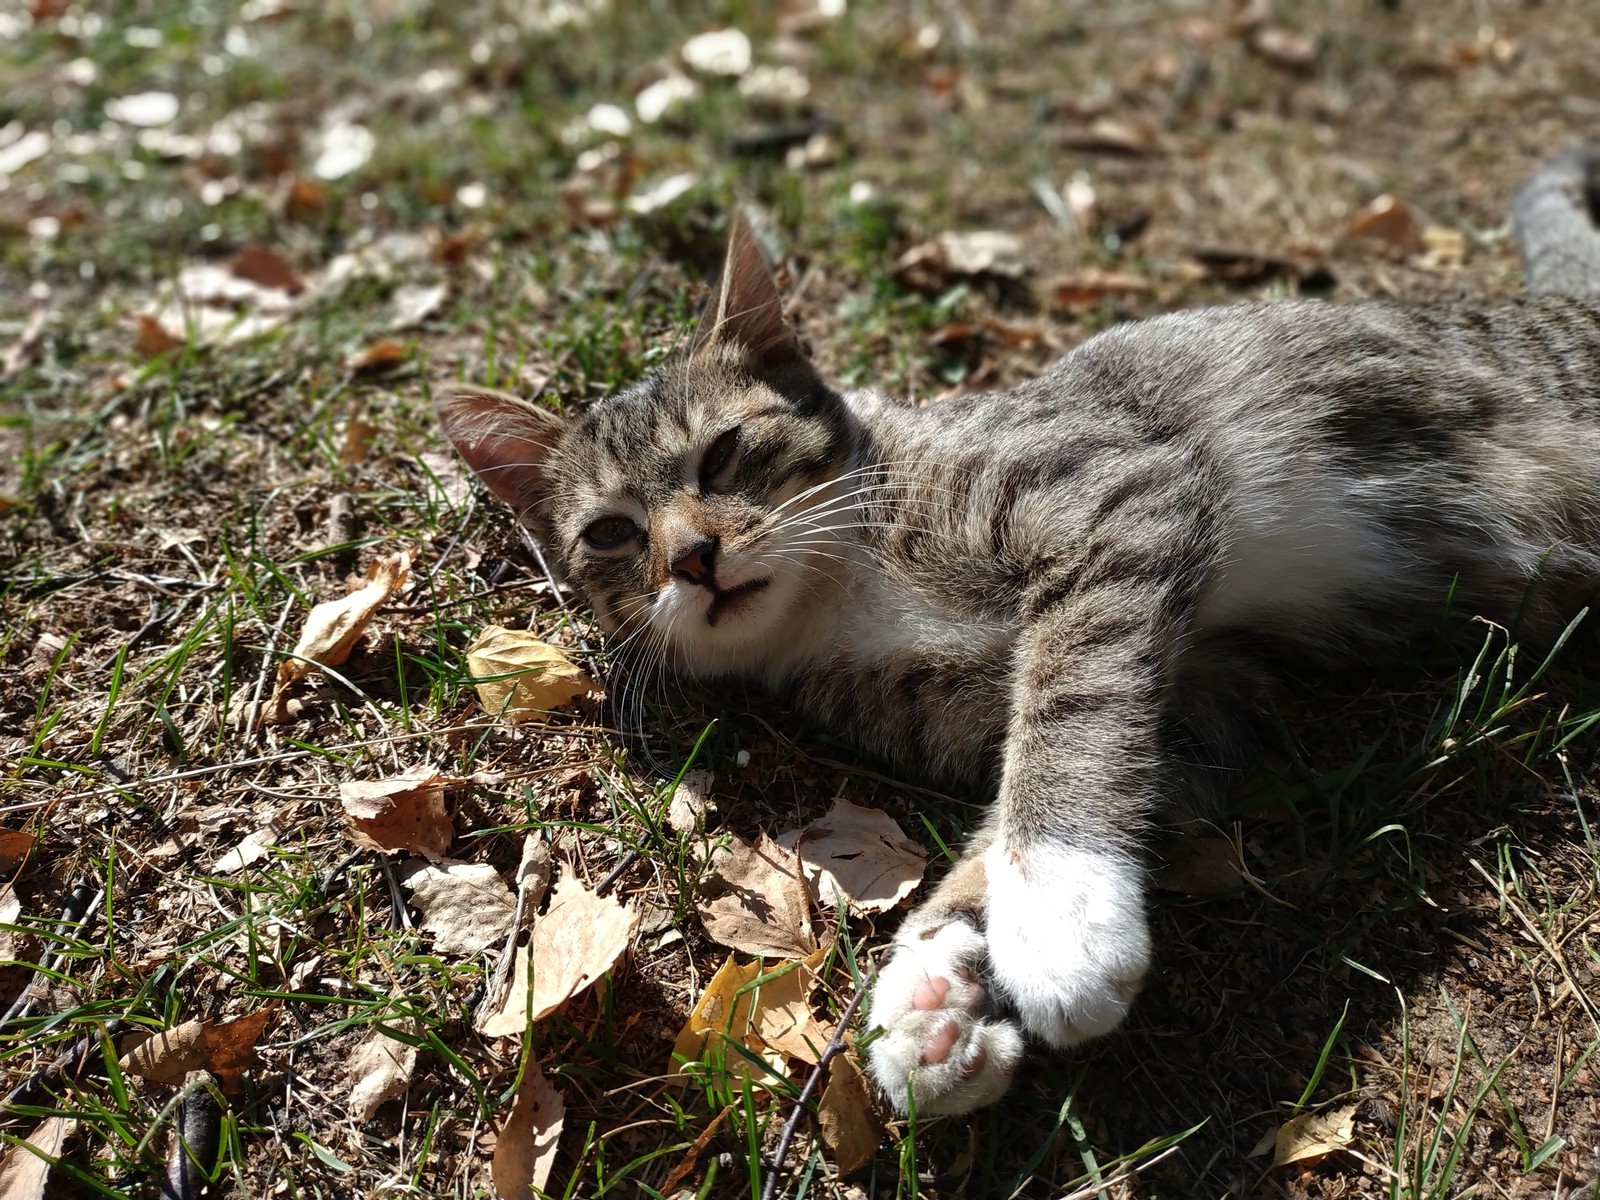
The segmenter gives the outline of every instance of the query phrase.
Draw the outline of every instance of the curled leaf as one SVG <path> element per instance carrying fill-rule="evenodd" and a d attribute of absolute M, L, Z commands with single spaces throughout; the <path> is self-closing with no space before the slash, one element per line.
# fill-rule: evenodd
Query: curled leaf
<path fill-rule="evenodd" d="M 345 661 L 377 610 L 407 578 L 411 561 L 410 552 L 402 551 L 396 554 L 377 559 L 369 566 L 365 582 L 347 596 L 318 604 L 310 611 L 293 657 L 279 664 L 279 688 L 304 676 L 316 665 L 337 666 Z"/>

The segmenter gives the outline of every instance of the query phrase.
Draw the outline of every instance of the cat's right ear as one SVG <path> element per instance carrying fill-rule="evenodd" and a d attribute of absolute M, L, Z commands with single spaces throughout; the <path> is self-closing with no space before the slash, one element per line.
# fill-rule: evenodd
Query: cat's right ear
<path fill-rule="evenodd" d="M 721 279 L 691 343 L 694 355 L 718 346 L 736 346 L 756 362 L 768 367 L 799 357 L 798 343 L 784 318 L 781 292 L 747 217 L 736 210 L 731 224 L 729 243 Z"/>
<path fill-rule="evenodd" d="M 450 384 L 435 391 L 435 408 L 442 426 L 460 455 L 495 495 L 513 507 L 542 540 L 547 540 L 546 465 L 549 456 L 565 435 L 568 424 L 562 417 L 513 395 L 484 388 Z"/>

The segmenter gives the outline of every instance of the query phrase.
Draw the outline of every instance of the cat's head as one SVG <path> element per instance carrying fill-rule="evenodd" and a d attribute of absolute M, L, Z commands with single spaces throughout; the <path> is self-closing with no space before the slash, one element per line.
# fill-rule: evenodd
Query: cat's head
<path fill-rule="evenodd" d="M 685 669 L 718 674 L 752 667 L 808 624 L 820 584 L 837 574 L 839 533 L 848 499 L 841 478 L 852 451 L 852 424 L 841 399 L 818 378 L 783 319 L 780 291 L 746 223 L 736 218 L 721 283 L 693 339 L 648 378 L 569 417 L 501 393 L 463 386 L 441 391 L 436 402 L 441 423 L 457 449 L 494 494 L 511 505 L 554 557 L 554 566 L 583 592 L 606 631 L 631 637 Z"/>

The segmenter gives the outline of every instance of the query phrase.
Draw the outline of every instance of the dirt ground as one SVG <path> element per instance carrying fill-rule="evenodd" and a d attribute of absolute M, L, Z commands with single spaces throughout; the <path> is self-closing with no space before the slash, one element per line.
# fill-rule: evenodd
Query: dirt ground
<path fill-rule="evenodd" d="M 628 705 L 585 699 L 550 719 L 512 728 L 483 711 L 462 650 L 486 624 L 531 627 L 581 660 L 595 633 L 563 610 L 526 540 L 441 450 L 430 389 L 463 378 L 574 406 L 638 377 L 683 334 L 704 299 L 733 202 L 747 204 L 781 256 L 795 325 L 831 378 L 922 400 L 1021 380 L 1105 325 L 1183 306 L 1295 295 L 1425 302 L 1500 298 L 1520 289 L 1507 201 L 1534 165 L 1600 125 L 1600 11 L 1591 0 L 1385 0 L 805 4 L 406 3 L 85 6 L 41 0 L 0 7 L 0 859 L 1 1138 L 60 1134 L 48 1175 L 15 1183 L 26 1149 L 0 1163 L 6 1196 L 157 1195 L 178 1118 L 217 1102 L 215 1196 L 485 1195 L 519 1081 L 533 1063 L 565 1098 L 546 1190 L 552 1196 L 809 1196 L 1600 1197 L 1600 855 L 1595 836 L 1599 644 L 1583 622 L 1552 661 L 1459 613 L 1407 662 L 1375 664 L 1377 678 L 1295 680 L 1276 695 L 1270 754 L 1212 830 L 1172 844 L 1155 915 L 1159 965 L 1126 1030 L 1072 1056 L 1035 1056 L 1004 1103 L 967 1121 L 896 1122 L 878 1110 L 879 1149 L 853 1171 L 808 1114 L 774 1162 L 807 1066 L 754 1082 L 666 1080 L 674 1039 L 729 950 L 707 934 L 695 903 L 705 855 L 660 821 L 684 764 L 712 771 L 709 835 L 753 836 L 817 818 L 838 795 L 886 811 L 938 861 L 973 821 L 980 798 L 929 795 L 756 694 L 646 682 Z M 547 837 L 575 877 L 640 914 L 614 970 L 519 1036 L 486 1037 L 474 1024 L 503 944 L 443 952 L 391 856 L 352 842 L 340 787 L 420 767 L 473 780 L 448 791 L 452 857 L 514 876 L 527 832 Z M 344 664 L 273 692 L 309 612 L 403 549 L 412 565 Z M 809 1003 L 836 1020 L 898 916 L 848 920 Z M 120 1057 L 130 1034 L 253 1017 L 164 1079 Z M 353 1058 L 384 1035 L 412 1055 L 389 1098 L 367 1108 Z M 747 33 L 752 63 L 696 66 L 688 39 L 717 29 Z M 1010 234 L 976 267 L 941 234 Z M 652 120 L 647 88 L 681 78 L 684 92 Z"/>

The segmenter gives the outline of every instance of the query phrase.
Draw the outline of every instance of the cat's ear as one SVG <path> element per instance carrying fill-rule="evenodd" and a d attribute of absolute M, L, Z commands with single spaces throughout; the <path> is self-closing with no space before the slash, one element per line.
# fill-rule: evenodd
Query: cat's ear
<path fill-rule="evenodd" d="M 549 454 L 565 435 L 567 424 L 563 417 L 515 396 L 485 388 L 450 384 L 435 391 L 435 406 L 441 425 L 461 456 L 493 493 L 534 524 L 534 531 L 543 540 L 547 540 L 545 500 L 548 496 L 545 470 Z"/>
<path fill-rule="evenodd" d="M 783 315 L 782 297 L 771 269 L 745 215 L 735 211 L 726 258 L 720 282 L 692 341 L 692 352 L 698 354 L 712 347 L 738 346 L 756 362 L 767 367 L 799 357 L 799 346 Z"/>

